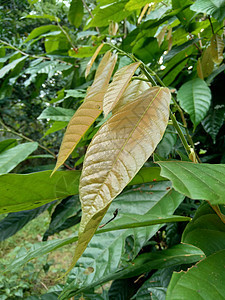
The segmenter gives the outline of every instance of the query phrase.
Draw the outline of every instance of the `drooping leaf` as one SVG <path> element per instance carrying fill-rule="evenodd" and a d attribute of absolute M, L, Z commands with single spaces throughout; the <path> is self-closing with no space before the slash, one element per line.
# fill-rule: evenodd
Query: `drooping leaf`
<path fill-rule="evenodd" d="M 68 16 L 68 20 L 69 20 L 71 24 L 78 28 L 80 25 L 81 24 L 84 12 L 83 9 L 83 4 L 82 0 L 72 0 L 71 4 L 70 5 Z"/>
<path fill-rule="evenodd" d="M 58 107 L 49 106 L 44 110 L 38 118 L 39 119 L 47 119 L 56 121 L 60 121 L 65 122 L 66 120 L 68 123 L 74 114 L 74 110 L 73 109 L 69 109 Z"/>
<path fill-rule="evenodd" d="M 225 1 L 223 0 L 198 0 L 193 4 L 191 5 L 190 9 L 197 12 L 201 13 L 205 13 L 212 16 L 219 21 L 223 21 L 223 20 L 225 17 Z"/>
<path fill-rule="evenodd" d="M 186 243 L 191 244 L 199 248 L 208 256 L 218 251 L 225 249 L 225 228 L 224 224 L 219 217 L 208 203 L 204 203 L 197 210 L 193 219 L 186 227 L 183 233 L 182 238 L 182 242 Z"/>
<path fill-rule="evenodd" d="M 150 271 L 154 269 L 159 269 L 187 263 L 192 263 L 198 261 L 204 257 L 204 253 L 199 249 L 191 245 L 181 244 L 159 252 L 153 253 L 146 253 L 142 254 L 133 261 L 128 264 L 121 270 L 112 272 L 106 275 L 102 272 L 103 275 L 102 278 L 93 284 L 89 284 L 88 286 L 81 286 L 77 289 L 73 282 L 69 283 L 71 284 L 65 288 L 60 296 L 61 300 L 67 299 L 87 289 L 92 287 L 114 279 L 123 278 L 128 278 L 142 274 Z M 80 265 L 80 267 L 76 269 L 80 269 L 80 274 L 84 274 L 82 277 L 86 278 L 85 273 L 86 265 Z M 89 274 L 89 279 L 92 274 Z M 76 277 L 77 273 L 74 274 Z"/>
<path fill-rule="evenodd" d="M 79 233 L 79 238 L 71 268 L 75 265 L 76 262 L 82 254 L 113 199 L 117 196 L 135 175 L 154 150 L 162 137 L 167 124 L 169 113 L 170 93 L 167 88 L 154 87 L 147 90 L 138 97 L 135 101 L 124 106 L 119 110 L 101 127 L 89 146 L 85 159 L 80 184 L 80 194 L 83 213 Z"/>
<path fill-rule="evenodd" d="M 111 77 L 116 61 L 117 57 L 115 55 L 111 56 L 111 52 L 107 52 L 104 56 L 97 70 L 94 81 L 92 85 L 89 89 L 82 105 L 78 109 L 70 121 L 63 139 L 59 153 L 58 158 L 55 169 L 54 168 L 53 173 L 61 166 L 72 152 L 76 146 L 79 141 L 96 119 L 100 115 L 102 111 L 103 103 L 103 98 L 106 91 L 108 83 Z"/>
<path fill-rule="evenodd" d="M 214 143 L 216 143 L 216 138 L 218 133 L 224 122 L 225 114 L 225 106 L 223 105 L 218 105 L 214 107 L 211 107 L 206 117 L 202 122 L 203 127 L 208 134 L 212 137 Z"/>
<path fill-rule="evenodd" d="M 195 127 L 201 122 L 206 115 L 207 112 L 210 106 L 211 100 L 211 92 L 209 88 L 205 82 L 201 79 L 200 78 L 196 78 L 183 84 L 180 89 L 179 89 L 177 94 L 177 98 L 181 106 L 190 116 L 191 120 Z"/>
<path fill-rule="evenodd" d="M 224 44 L 223 40 L 218 34 L 214 34 L 211 40 L 211 47 L 212 59 L 216 64 L 220 64 L 223 60 L 223 56 Z"/>
<path fill-rule="evenodd" d="M 166 300 L 177 300 L 184 299 L 182 300 L 199 299 L 214 299 L 223 300 L 225 291 L 224 285 L 225 275 L 224 269 L 225 261 L 225 250 L 222 250 L 215 253 L 204 259 L 191 268 L 190 268 L 185 272 L 174 273 L 168 288 Z"/>
<path fill-rule="evenodd" d="M 0 153 L 0 175 L 5 174 L 9 172 L 13 169 L 21 162 L 25 160 L 31 153 L 37 149 L 38 145 L 39 144 L 35 142 L 32 142 L 28 143 L 24 143 L 16 146 L 12 148 Z"/>
<path fill-rule="evenodd" d="M 125 66 L 117 71 L 114 76 L 113 79 L 112 83 L 110 83 L 108 88 L 105 94 L 103 102 L 103 111 L 105 116 L 107 116 L 112 109 L 116 106 L 117 103 L 120 99 L 123 94 L 133 75 L 136 70 L 139 66 L 141 62 L 135 62 L 135 63 Z"/>
<path fill-rule="evenodd" d="M 2 241 L 12 236 L 20 230 L 29 222 L 38 216 L 47 209 L 52 203 L 48 204 L 46 204 L 43 206 L 30 210 L 23 211 L 19 212 L 9 213 L 5 218 L 0 221 L 0 241 Z"/>
<path fill-rule="evenodd" d="M 33 209 L 40 206 L 58 199 L 64 198 L 68 196 L 73 195 L 78 193 L 78 185 L 79 181 L 80 173 L 79 171 L 60 171 L 55 174 L 50 178 L 51 171 L 44 171 L 40 172 L 27 174 L 8 174 L 0 176 L 0 188 L 1 192 L 0 207 L 0 213 L 16 212 L 19 211 Z"/>
<path fill-rule="evenodd" d="M 208 200 L 212 205 L 219 204 L 225 204 L 225 197 L 224 193 L 225 185 L 225 165 L 221 164 L 197 164 L 189 162 L 171 161 L 157 163 L 160 165 L 162 169 L 161 175 L 167 178 L 172 181 L 173 187 L 179 192 L 193 199 L 197 199 Z"/>
<path fill-rule="evenodd" d="M 85 73 L 85 77 L 87 77 L 95 60 L 101 50 L 104 45 L 103 43 L 99 45 L 91 59 L 88 63 L 86 69 Z"/>
<path fill-rule="evenodd" d="M 28 56 L 23 56 L 19 58 L 14 60 L 10 63 L 6 65 L 2 68 L 0 70 L 0 78 L 3 78 L 8 72 L 12 70 L 21 62 L 25 60 Z"/>

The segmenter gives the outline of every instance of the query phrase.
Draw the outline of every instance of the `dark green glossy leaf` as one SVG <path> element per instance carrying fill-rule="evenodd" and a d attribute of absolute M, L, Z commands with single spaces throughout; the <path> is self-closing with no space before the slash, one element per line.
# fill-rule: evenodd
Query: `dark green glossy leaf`
<path fill-rule="evenodd" d="M 62 171 L 56 172 L 51 178 L 50 176 L 52 171 L 45 171 L 41 172 L 33 173 L 23 175 L 21 174 L 9 174 L 0 176 L 0 188 L 1 192 L 0 205 L 0 213 L 14 212 L 31 209 L 38 207 L 51 202 L 58 199 L 64 198 L 68 196 L 73 195 L 78 193 L 78 185 L 79 181 L 80 173 L 79 171 Z"/>
<path fill-rule="evenodd" d="M 182 238 L 182 242 L 186 243 L 191 244 L 201 249 L 207 256 L 212 254 L 220 250 L 225 249 L 225 228 L 224 224 L 220 219 L 213 209 L 210 207 L 208 203 L 204 203 L 197 211 L 192 221 L 188 224 L 183 233 Z"/>
<path fill-rule="evenodd" d="M 195 79 L 187 82 L 182 85 L 177 94 L 177 98 L 181 106 L 190 116 L 191 120 L 195 127 L 199 124 L 206 115 L 211 103 L 211 92 L 205 81 L 199 78 Z"/>
<path fill-rule="evenodd" d="M 212 205 L 219 204 L 225 204 L 225 196 L 224 192 L 225 188 L 225 164 L 197 164 L 190 162 L 170 161 L 165 162 L 156 162 L 161 166 L 162 170 L 161 175 L 171 180 L 174 188 L 181 193 L 193 199 L 197 199 L 208 200 Z"/>
<path fill-rule="evenodd" d="M 204 257 L 204 253 L 199 249 L 191 245 L 181 244 L 183 245 L 177 245 L 166 250 L 158 252 L 141 254 L 138 258 L 131 262 L 125 267 L 121 270 L 116 272 L 112 272 L 108 275 L 102 272 L 104 274 L 103 278 L 99 280 L 94 284 L 92 283 L 87 286 L 82 286 L 78 289 L 73 282 L 68 286 L 64 289 L 61 295 L 60 300 L 68 299 L 70 297 L 86 289 L 91 287 L 114 279 L 123 278 L 127 278 L 139 275 L 143 273 L 148 272 L 153 269 L 158 269 L 172 266 L 182 264 L 192 263 L 198 261 Z M 82 264 L 76 268 L 82 270 L 83 276 L 81 277 L 86 277 L 87 281 L 91 282 L 92 273 L 88 276 L 84 274 L 86 267 Z M 77 275 L 77 272 L 73 274 Z"/>
<path fill-rule="evenodd" d="M 38 145 L 39 144 L 35 142 L 31 142 L 29 143 L 24 143 L 19 145 L 0 153 L 0 175 L 5 174 L 9 172 L 15 168 L 18 164 L 26 159 L 31 153 L 37 149 Z"/>
<path fill-rule="evenodd" d="M 9 213 L 5 218 L 0 221 L 0 241 L 2 241 L 10 237 L 16 233 L 20 230 L 29 222 L 34 219 L 47 209 L 53 203 L 48 203 L 50 204 L 46 204 L 43 206 L 39 207 L 32 210 L 28 210 L 19 212 Z"/>
<path fill-rule="evenodd" d="M 167 300 L 175 300 L 206 299 L 215 299 L 222 300 L 224 299 L 225 289 L 224 285 L 225 277 L 224 267 L 225 265 L 225 250 L 222 250 L 211 255 L 201 261 L 191 268 L 184 272 L 174 273 L 167 291 Z"/>

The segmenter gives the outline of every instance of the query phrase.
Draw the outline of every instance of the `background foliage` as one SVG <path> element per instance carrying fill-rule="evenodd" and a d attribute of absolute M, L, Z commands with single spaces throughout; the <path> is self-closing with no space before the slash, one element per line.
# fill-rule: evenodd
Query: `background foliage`
<path fill-rule="evenodd" d="M 137 1 L 132 0 L 66 1 L 11 0 L 0 2 L 0 169 L 0 238 L 4 259 L 1 266 L 0 297 L 6 299 L 68 299 L 74 295 L 74 299 L 173 299 L 224 299 L 224 225 L 225 147 L 224 124 L 225 109 L 223 91 L 225 77 L 224 52 L 224 34 L 225 2 L 193 0 Z M 83 255 L 64 281 L 59 284 L 54 280 L 48 285 L 53 285 L 47 293 L 33 288 L 35 280 L 42 280 L 41 271 L 48 272 L 55 264 L 45 255 L 78 240 L 77 230 L 82 216 L 78 187 L 86 151 L 93 137 L 101 131 L 107 119 L 100 111 L 92 123 L 71 150 L 71 154 L 57 172 L 51 177 L 66 127 L 74 114 L 94 90 L 98 97 L 99 90 L 107 89 L 107 83 L 97 82 L 102 57 L 109 49 L 113 52 L 112 58 L 118 56 L 115 68 L 110 69 L 115 82 L 108 91 L 109 102 L 126 100 L 126 85 L 134 76 L 143 78 L 143 72 L 152 83 L 168 87 L 172 95 L 170 118 L 164 135 L 151 157 L 144 164 L 140 171 L 113 201 L 103 219 L 102 224 L 111 219 L 117 208 L 118 216 L 106 226 L 98 229 Z M 36 218 L 42 222 L 45 214 L 49 222 L 43 222 L 42 242 L 26 245 L 26 249 L 20 247 L 10 254 L 4 250 L 4 241 L 20 231 L 23 227 Z M 86 68 L 97 47 L 104 43 L 87 75 Z M 115 72 L 124 67 L 123 72 L 116 81 Z M 36 278 L 29 278 L 32 269 Z M 131 84 L 139 82 L 147 82 L 132 79 Z M 53 238 L 59 231 L 61 239 Z M 68 269 L 68 264 L 64 263 L 62 269 Z M 35 265 L 30 260 L 38 257 Z M 103 67 L 109 63 L 105 58 Z M 104 112 L 112 111 L 106 106 Z M 124 109 L 127 116 L 130 110 Z M 72 254 L 67 259 L 72 260 Z"/>

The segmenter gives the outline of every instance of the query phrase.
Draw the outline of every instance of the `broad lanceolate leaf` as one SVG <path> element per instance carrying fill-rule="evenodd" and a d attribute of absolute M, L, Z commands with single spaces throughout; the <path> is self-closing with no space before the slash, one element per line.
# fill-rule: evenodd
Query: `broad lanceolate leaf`
<path fill-rule="evenodd" d="M 37 149 L 38 145 L 39 144 L 35 142 L 31 142 L 29 143 L 24 143 L 10 149 L 6 150 L 0 154 L 0 175 L 3 174 L 5 174 L 9 172 L 13 169 L 21 162 L 27 158 L 31 153 Z"/>
<path fill-rule="evenodd" d="M 218 34 L 214 34 L 211 40 L 211 49 L 212 57 L 213 61 L 217 64 L 220 64 L 223 60 L 223 56 L 224 44 L 223 40 Z"/>
<path fill-rule="evenodd" d="M 225 204 L 225 164 L 198 164 L 187 162 L 169 161 L 171 162 L 158 162 L 162 169 L 161 175 L 167 178 L 172 181 L 173 187 L 179 192 L 193 199 L 197 199 L 208 200 L 212 205 L 219 204 Z"/>
<path fill-rule="evenodd" d="M 104 56 L 97 70 L 94 81 L 92 85 L 89 89 L 82 105 L 78 109 L 70 121 L 63 139 L 59 153 L 58 158 L 54 172 L 61 166 L 72 152 L 82 137 L 100 114 L 101 114 L 103 105 L 103 98 L 105 93 L 115 65 L 117 57 L 114 55 L 111 56 L 111 52 L 108 51 Z"/>
<path fill-rule="evenodd" d="M 103 111 L 105 116 L 107 116 L 112 109 L 114 108 L 121 97 L 126 88 L 130 81 L 134 73 L 140 64 L 140 62 L 135 62 L 118 70 L 115 74 L 112 82 L 109 86 L 107 91 L 104 97 L 103 104 Z"/>
<path fill-rule="evenodd" d="M 208 256 L 218 251 L 225 249 L 225 228 L 224 224 L 219 217 L 208 203 L 204 202 L 197 210 L 193 219 L 186 227 L 183 233 L 182 238 L 182 242 L 193 245 L 199 248 Z"/>
<path fill-rule="evenodd" d="M 76 248 L 72 267 L 82 254 L 113 199 L 118 195 L 135 175 L 149 157 L 161 139 L 167 125 L 169 113 L 170 93 L 167 88 L 154 87 L 147 90 L 138 97 L 137 100 L 124 106 L 120 109 L 101 127 L 89 146 L 85 159 L 80 184 L 80 194 L 83 213 L 79 233 L 79 240 Z"/>
<path fill-rule="evenodd" d="M 83 15 L 83 4 L 82 0 L 72 0 L 71 4 L 70 5 L 69 13 L 68 14 L 68 18 L 71 24 L 78 28 L 80 25 L 82 21 Z"/>
<path fill-rule="evenodd" d="M 62 171 L 58 172 L 50 178 L 51 171 L 44 171 L 42 172 L 33 173 L 22 175 L 24 174 L 9 174 L 0 176 L 0 189 L 1 193 L 0 204 L 0 213 L 16 212 L 19 211 L 32 209 L 53 201 L 59 199 L 64 198 L 71 195 L 78 194 L 78 188 L 80 173 L 79 171 Z"/>
<path fill-rule="evenodd" d="M 223 20 L 225 17 L 225 1 L 223 0 L 198 0 L 192 5 L 191 5 L 190 9 L 197 12 L 204 13 L 211 15 L 216 19 L 219 21 L 223 21 Z"/>
<path fill-rule="evenodd" d="M 196 79 L 189 81 L 182 85 L 180 89 L 178 91 L 177 98 L 180 103 L 181 107 L 190 115 L 191 120 L 195 127 L 201 122 L 204 117 L 205 117 L 210 105 L 211 101 L 211 92 L 205 81 L 199 78 L 196 78 Z"/>
<path fill-rule="evenodd" d="M 224 270 L 225 262 L 225 250 L 220 251 L 215 253 L 204 259 L 191 268 L 184 272 L 174 273 L 172 277 L 167 291 L 167 295 L 166 300 L 171 300 L 210 299 L 224 300 L 225 290 L 224 284 L 225 278 L 225 274 Z"/>
<path fill-rule="evenodd" d="M 71 118 L 74 114 L 74 110 L 70 109 L 63 108 L 61 107 L 57 107 L 49 106 L 44 110 L 38 118 L 39 119 L 47 119 L 57 121 L 61 121 L 65 122 L 66 121 L 70 121 Z"/>

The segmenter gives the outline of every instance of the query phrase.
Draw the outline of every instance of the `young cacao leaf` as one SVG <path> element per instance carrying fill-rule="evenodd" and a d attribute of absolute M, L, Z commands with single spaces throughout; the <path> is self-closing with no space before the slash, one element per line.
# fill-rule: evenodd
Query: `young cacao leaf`
<path fill-rule="evenodd" d="M 91 59 L 88 63 L 86 69 L 85 73 L 85 77 L 87 77 L 95 60 L 101 50 L 104 45 L 103 43 L 99 45 Z"/>
<path fill-rule="evenodd" d="M 97 70 L 94 81 L 91 87 L 88 89 L 87 94 L 82 105 L 77 110 L 72 118 L 69 123 L 61 145 L 56 165 L 53 171 L 53 173 L 62 165 L 75 148 L 79 141 L 96 119 L 100 115 L 102 111 L 103 102 L 103 98 L 105 93 L 115 65 L 117 59 L 117 55 L 112 55 L 109 50 L 104 56 Z"/>
<path fill-rule="evenodd" d="M 217 64 L 220 64 L 223 60 L 223 56 L 224 44 L 222 39 L 218 34 L 214 34 L 211 40 L 211 49 L 212 57 L 213 61 Z"/>
<path fill-rule="evenodd" d="M 167 125 L 169 114 L 170 93 L 167 88 L 157 87 L 153 87 L 144 92 L 134 101 L 123 106 L 106 122 L 102 126 L 94 137 L 88 148 L 85 159 L 80 184 L 80 196 L 82 207 L 82 219 L 80 225 L 78 242 L 72 264 L 68 272 L 73 268 L 77 261 L 84 251 L 95 232 L 99 224 L 113 199 L 118 195 L 131 180 L 140 169 L 152 153 L 164 134 Z"/>
<path fill-rule="evenodd" d="M 134 73 L 140 64 L 140 62 L 136 62 L 129 65 L 125 66 L 117 71 L 114 76 L 112 82 L 109 86 L 107 91 L 104 97 L 103 104 L 103 111 L 105 116 L 107 116 L 109 112 L 113 109 L 119 100 L 125 90 L 131 79 Z"/>

